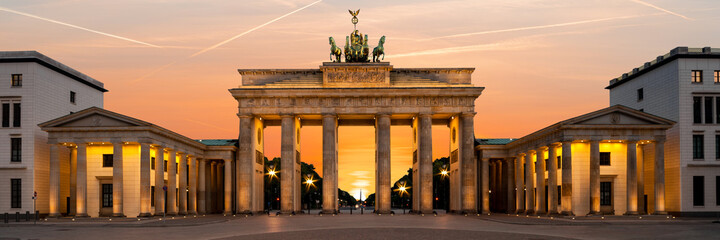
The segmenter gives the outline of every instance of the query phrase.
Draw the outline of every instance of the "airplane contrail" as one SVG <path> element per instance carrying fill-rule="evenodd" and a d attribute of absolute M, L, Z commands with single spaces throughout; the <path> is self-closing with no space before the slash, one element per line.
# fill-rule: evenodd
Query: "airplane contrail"
<path fill-rule="evenodd" d="M 302 10 L 318 3 L 322 1 L 323 0 L 319 0 L 286 14 L 267 22 L 244 32 L 234 36 L 233 37 L 202 50 L 188 57 L 189 58 L 191 58 L 204 53 L 208 51 L 212 50 L 245 35 L 263 27 L 270 24 L 274 22 L 282 19 L 286 17 Z"/>
<path fill-rule="evenodd" d="M 649 3 L 644 1 L 638 0 L 630 0 L 633 2 L 647 6 L 661 11 L 666 13 L 680 17 L 687 20 L 694 20 L 690 18 L 685 16 L 678 13 L 673 12 L 655 5 Z"/>
<path fill-rule="evenodd" d="M 272 23 L 282 19 L 290 15 L 309 7 L 318 3 L 323 0 L 319 0 L 305 6 L 295 10 L 265 23 L 255 27 L 240 34 L 234 36 L 230 38 L 212 46 L 204 49 L 184 58 L 178 59 L 174 61 L 164 65 L 137 79 L 131 82 L 136 83 L 161 71 L 181 61 L 189 59 L 209 51 L 228 43 L 236 39 L 254 31 Z"/>
<path fill-rule="evenodd" d="M 71 24 L 62 22 L 55 20 L 46 18 L 31 14 L 13 10 L 8 8 L 0 7 L 0 11 L 4 11 L 24 16 L 33 18 L 50 22 L 70 27 L 91 32 L 94 33 L 110 37 L 123 40 L 156 48 L 161 48 L 163 47 L 152 44 L 132 39 L 111 34 L 91 29 L 86 28 Z"/>
<path fill-rule="evenodd" d="M 635 18 L 643 17 L 648 16 L 659 15 L 663 13 L 657 13 L 658 14 L 624 16 L 596 19 L 579 21 L 563 23 L 544 25 L 525 27 L 514 28 L 495 30 L 484 31 L 478 32 L 458 34 L 444 36 L 426 39 L 424 40 L 432 40 L 448 38 L 463 37 L 469 36 L 490 34 L 497 33 L 512 32 L 519 31 L 540 29 L 551 28 L 583 24 L 600 22 L 617 20 Z"/>

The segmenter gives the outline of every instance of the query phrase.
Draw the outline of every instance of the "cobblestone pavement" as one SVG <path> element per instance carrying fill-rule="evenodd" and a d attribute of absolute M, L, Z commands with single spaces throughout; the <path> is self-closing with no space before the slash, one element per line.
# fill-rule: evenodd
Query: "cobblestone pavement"
<path fill-rule="evenodd" d="M 257 215 L 253 216 L 237 215 L 216 215 L 161 218 L 113 218 L 91 218 L 77 219 L 67 218 L 43 220 L 34 225 L 32 221 L 5 224 L 0 222 L 0 239 L 145 239 L 149 238 L 170 239 L 344 239 L 546 239 L 720 239 L 720 224 L 712 223 L 715 219 L 677 219 L 654 216 L 634 217 L 617 216 L 599 217 L 545 217 L 501 214 L 464 216 L 440 214 L 436 216 L 403 215 L 343 214 L 335 216 L 329 215 L 305 214 L 293 216 Z"/>

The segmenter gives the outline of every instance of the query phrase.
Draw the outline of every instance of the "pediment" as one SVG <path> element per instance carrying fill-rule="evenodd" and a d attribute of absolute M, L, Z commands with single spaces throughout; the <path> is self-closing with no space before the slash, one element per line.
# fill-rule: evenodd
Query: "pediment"
<path fill-rule="evenodd" d="M 40 124 L 41 127 L 124 127 L 147 126 L 152 125 L 146 122 L 123 115 L 99 108 L 94 107 L 82 111 L 65 116 Z"/>
<path fill-rule="evenodd" d="M 611 107 L 587 114 L 569 120 L 564 124 L 571 125 L 665 125 L 669 124 L 670 125 L 675 124 L 672 121 L 646 113 L 619 105 Z"/>

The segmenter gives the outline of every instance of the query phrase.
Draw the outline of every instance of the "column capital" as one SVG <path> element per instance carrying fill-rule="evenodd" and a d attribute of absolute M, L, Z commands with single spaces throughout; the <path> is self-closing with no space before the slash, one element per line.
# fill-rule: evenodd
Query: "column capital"
<path fill-rule="evenodd" d="M 336 118 L 337 116 L 337 114 L 335 113 L 323 113 L 321 114 L 323 118 Z"/>
<path fill-rule="evenodd" d="M 548 149 L 551 148 L 556 148 L 561 146 L 561 143 L 555 142 L 553 143 L 551 143 L 546 146 Z"/>
<path fill-rule="evenodd" d="M 278 115 L 282 118 L 294 118 L 295 116 L 295 114 L 289 113 L 281 113 Z"/>
<path fill-rule="evenodd" d="M 666 136 L 664 135 L 656 135 L 658 136 L 654 136 L 654 141 L 657 142 L 663 142 L 663 144 L 666 140 Z"/>
<path fill-rule="evenodd" d="M 638 140 L 633 139 L 631 140 L 625 140 L 624 142 L 627 144 L 637 144 L 638 142 Z"/>
<path fill-rule="evenodd" d="M 418 117 L 422 118 L 425 117 L 432 117 L 433 114 L 431 113 L 420 113 L 419 112 Z"/>
<path fill-rule="evenodd" d="M 122 144 L 123 142 L 121 138 L 115 137 L 116 138 L 111 138 L 110 141 L 110 143 L 114 144 L 112 145 L 117 144 Z"/>
<path fill-rule="evenodd" d="M 459 114 L 461 117 L 473 117 L 478 113 L 476 112 L 463 112 Z"/>
<path fill-rule="evenodd" d="M 243 114 L 239 113 L 237 114 L 238 118 L 244 119 L 242 118 L 251 118 L 255 117 L 251 114 Z"/>
<path fill-rule="evenodd" d="M 376 115 L 374 115 L 378 118 L 383 117 L 390 117 L 391 114 L 390 113 L 380 112 L 381 113 L 376 113 Z"/>

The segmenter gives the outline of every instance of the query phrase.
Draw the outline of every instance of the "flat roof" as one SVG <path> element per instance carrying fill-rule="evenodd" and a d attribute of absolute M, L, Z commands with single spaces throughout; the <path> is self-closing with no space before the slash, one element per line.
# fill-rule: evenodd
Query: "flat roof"
<path fill-rule="evenodd" d="M 108 90 L 104 88 L 104 84 L 103 83 L 88 76 L 74 69 L 40 53 L 36 51 L 0 51 L 0 63 L 32 62 L 34 62 L 44 66 L 52 70 L 75 80 L 91 87 L 102 92 L 107 92 Z"/>
<path fill-rule="evenodd" d="M 641 66 L 633 69 L 632 71 L 625 73 L 620 76 L 609 81 L 609 85 L 604 89 L 611 89 L 631 80 L 672 61 L 679 58 L 720 58 L 720 48 L 702 47 L 704 48 L 676 47 L 668 53 L 664 55 L 658 56 L 655 60 L 648 62 Z"/>

